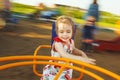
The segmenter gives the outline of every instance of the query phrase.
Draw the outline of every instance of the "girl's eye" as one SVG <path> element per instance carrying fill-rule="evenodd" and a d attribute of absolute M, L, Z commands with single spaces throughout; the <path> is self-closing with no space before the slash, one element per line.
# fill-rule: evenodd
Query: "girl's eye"
<path fill-rule="evenodd" d="M 67 31 L 67 33 L 71 33 L 71 31 Z"/>
<path fill-rule="evenodd" d="M 63 33 L 63 31 L 60 31 L 60 33 Z"/>

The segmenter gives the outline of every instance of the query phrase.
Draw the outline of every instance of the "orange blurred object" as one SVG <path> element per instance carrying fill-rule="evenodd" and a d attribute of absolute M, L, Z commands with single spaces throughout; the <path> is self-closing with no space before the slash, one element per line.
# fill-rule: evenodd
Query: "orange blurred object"
<path fill-rule="evenodd" d="M 73 60 L 65 58 L 60 58 L 48 56 L 42 56 L 38 55 L 40 56 L 37 55 L 38 51 L 42 48 L 49 48 L 52 46 L 48 45 L 41 45 L 37 47 L 34 53 L 34 55 L 14 56 L 0 57 L 0 63 L 10 61 L 15 61 L 15 60 L 19 62 L 13 62 L 6 64 L 0 65 L 0 70 L 5 70 L 5 69 L 19 66 L 32 65 L 33 65 L 33 71 L 36 75 L 40 77 L 41 76 L 43 75 L 39 73 L 38 72 L 36 69 L 37 65 L 43 65 L 47 64 L 61 66 L 60 70 L 59 70 L 54 79 L 54 80 L 58 80 L 59 77 L 62 72 L 65 68 L 70 68 L 77 71 L 81 73 L 79 77 L 77 78 L 71 79 L 74 80 L 81 80 L 81 79 L 83 75 L 83 73 L 86 74 L 92 78 L 96 80 L 104 80 L 104 77 L 102 77 L 98 74 L 96 72 L 96 75 L 93 71 L 92 73 L 91 70 L 86 69 L 82 67 L 79 66 L 84 66 L 84 67 L 92 69 L 99 72 L 112 78 L 115 80 L 120 80 L 120 75 L 114 73 L 105 69 L 101 68 L 101 67 L 89 64 L 75 60 Z M 49 60 L 54 60 L 67 62 L 65 64 L 61 64 L 56 62 L 49 62 Z M 76 65 L 70 65 L 67 63 L 72 63 Z M 27 61 L 22 61 L 25 60 Z M 19 60 L 21 61 L 18 61 Z"/>
<path fill-rule="evenodd" d="M 118 28 L 113 31 L 119 35 L 120 35 L 120 20 L 118 21 L 117 21 L 115 26 L 117 26 L 115 27 Z"/>

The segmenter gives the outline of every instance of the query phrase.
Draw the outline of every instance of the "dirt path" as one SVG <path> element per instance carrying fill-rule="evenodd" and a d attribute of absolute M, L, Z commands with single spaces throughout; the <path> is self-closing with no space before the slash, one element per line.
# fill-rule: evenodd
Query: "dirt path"
<path fill-rule="evenodd" d="M 40 22 L 36 22 L 23 20 L 19 22 L 14 30 L 9 32 L 7 31 L 0 31 L 0 57 L 6 56 L 17 55 L 32 55 L 37 47 L 38 46 L 44 44 L 50 44 L 51 34 L 51 23 L 45 22 L 46 23 Z M 90 57 L 95 58 L 97 61 L 97 65 L 104 68 L 116 73 L 120 75 L 120 63 L 119 59 L 120 57 L 120 53 L 118 52 L 93 52 Z M 39 77 L 38 77 L 34 74 L 32 70 L 32 66 L 20 66 L 22 67 L 18 67 L 4 70 L 5 71 L 0 71 L 0 80 L 34 80 L 39 80 Z M 111 33 L 100 32 L 97 36 L 96 38 L 98 38 L 111 39 L 115 37 L 115 35 Z M 80 28 L 77 28 L 76 36 L 75 37 L 75 41 L 76 47 L 80 47 Z M 39 54 L 44 55 L 49 55 L 49 50 L 44 50 Z M 85 80 L 92 80 L 92 79 L 86 76 L 82 79 Z M 105 75 L 106 80 L 113 80 L 106 76 Z M 39 71 L 42 72 L 41 65 Z M 76 77 L 79 74 L 75 74 Z M 101 73 L 100 75 L 102 75 Z"/>

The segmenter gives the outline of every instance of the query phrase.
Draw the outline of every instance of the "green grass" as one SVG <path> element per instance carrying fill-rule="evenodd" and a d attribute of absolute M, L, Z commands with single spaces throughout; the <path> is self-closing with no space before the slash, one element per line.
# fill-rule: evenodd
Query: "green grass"
<path fill-rule="evenodd" d="M 11 10 L 15 13 L 20 14 L 29 14 L 33 13 L 36 9 L 35 6 L 31 6 L 17 3 L 13 3 L 12 6 L 13 6 Z M 97 22 L 98 26 L 105 28 L 113 28 L 120 29 L 118 24 L 118 26 L 117 26 L 114 24 L 102 22 L 98 22 L 98 24 Z M 84 24 L 84 21 L 86 20 L 76 18 L 75 21 L 76 23 L 80 24 Z M 67 10 L 64 10 L 64 8 L 59 8 L 63 11 L 61 12 L 65 12 Z M 65 9 L 66 9 L 67 8 L 65 8 Z"/>
<path fill-rule="evenodd" d="M 97 22 L 97 24 L 99 27 L 106 28 L 114 28 L 118 29 L 118 26 L 117 28 L 115 24 L 106 23 L 102 22 Z M 75 19 L 75 22 L 79 24 L 84 24 L 85 20 L 79 19 Z"/>
<path fill-rule="evenodd" d="M 28 14 L 32 13 L 36 10 L 35 6 L 31 6 L 17 3 L 12 3 L 13 8 L 12 6 L 11 11 L 12 11 L 16 13 L 24 14 Z"/>

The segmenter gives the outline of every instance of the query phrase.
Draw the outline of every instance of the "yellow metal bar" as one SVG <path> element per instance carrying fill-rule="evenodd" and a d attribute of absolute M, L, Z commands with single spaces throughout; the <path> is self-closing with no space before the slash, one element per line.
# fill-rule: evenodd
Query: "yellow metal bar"
<path fill-rule="evenodd" d="M 74 78 L 71 80 L 81 80 L 84 74 L 85 73 L 81 72 L 78 78 Z M 84 65 L 83 67 L 82 65 L 81 69 L 85 69 Z"/>
<path fill-rule="evenodd" d="M 76 61 L 72 60 L 73 63 L 79 64 L 89 68 L 100 72 L 105 74 L 118 80 L 120 80 L 120 75 L 118 75 L 110 71 L 98 66 L 88 64 L 78 61 Z"/>
<path fill-rule="evenodd" d="M 37 56 L 38 52 L 38 50 L 39 52 L 41 48 L 51 48 L 51 46 L 49 45 L 43 45 L 41 46 L 42 45 L 38 46 L 34 52 L 34 56 Z M 39 73 L 36 68 L 37 67 L 36 64 L 33 64 L 33 70 L 34 74 L 36 74 L 37 76 L 41 76 L 43 75 Z M 36 62 L 36 59 L 32 60 Z"/>
<path fill-rule="evenodd" d="M 61 73 L 62 73 L 65 68 L 66 67 L 62 66 L 57 74 L 54 79 L 54 80 L 58 80 L 59 77 Z"/>
<path fill-rule="evenodd" d="M 41 48 L 51 48 L 51 46 L 49 45 L 41 45 L 37 47 L 34 52 L 34 56 L 37 56 L 38 52 L 38 50 L 39 52 Z M 43 75 L 39 73 L 36 68 L 37 67 L 36 64 L 33 64 L 33 71 L 37 76 L 41 76 Z M 82 79 L 83 75 L 83 73 L 80 73 L 80 76 L 78 78 L 74 78 L 71 80 L 78 80 Z M 84 69 L 84 66 L 81 67 Z M 34 61 L 36 61 L 35 58 Z M 69 63 L 68 61 L 67 63 Z"/>
<path fill-rule="evenodd" d="M 84 66 L 92 69 L 98 71 L 107 75 L 117 80 L 119 80 L 120 79 L 120 75 L 118 75 L 112 72 L 97 66 L 92 65 L 82 62 L 76 60 L 72 60 L 65 58 L 60 58 L 45 56 L 10 56 L 8 57 L 2 57 L 0 58 L 0 62 L 8 61 L 15 60 L 34 60 L 35 59 L 42 60 L 40 59 L 45 60 L 56 60 L 63 61 L 67 62 L 65 61 L 69 62 L 68 61 L 79 65 L 83 65 Z M 93 77 L 93 74 L 89 74 L 91 73 L 85 71 L 85 70 L 82 69 L 77 67 L 64 64 L 60 64 L 60 65 L 57 63 L 45 62 L 41 61 L 37 62 L 32 61 L 31 65 L 32 64 L 51 64 L 56 65 L 56 63 L 59 67 L 61 65 L 66 67 L 69 68 L 76 70 L 77 70 L 86 74 L 91 75 L 89 76 Z M 6 66 L 1 65 L 0 68 L 0 70 L 7 68 L 10 68 L 10 65 L 6 64 Z M 31 64 L 27 62 L 26 62 L 26 64 Z M 12 64 L 11 66 L 13 66 Z"/>
<path fill-rule="evenodd" d="M 37 64 L 47 64 L 61 66 L 65 66 L 63 67 L 74 69 L 89 75 L 90 76 L 96 79 L 97 80 L 104 80 L 104 79 L 93 73 L 89 71 L 78 68 L 73 66 L 62 64 L 57 63 L 53 62 L 44 62 L 38 61 L 40 62 L 36 62 L 30 61 L 32 62 L 28 61 L 30 62 L 26 61 L 28 62 L 22 62 L 12 63 L 0 66 L 0 70 L 3 70 L 9 68 L 20 66 L 24 65 Z"/>
<path fill-rule="evenodd" d="M 51 48 L 51 46 L 49 45 L 42 45 L 38 46 L 34 52 L 34 56 L 36 56 L 38 52 L 41 48 Z"/>

